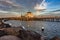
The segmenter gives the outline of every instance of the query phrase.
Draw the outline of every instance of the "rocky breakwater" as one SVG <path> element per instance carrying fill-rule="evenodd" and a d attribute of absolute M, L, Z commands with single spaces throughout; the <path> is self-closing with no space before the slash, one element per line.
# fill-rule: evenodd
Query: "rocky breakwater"
<path fill-rule="evenodd" d="M 1 36 L 0 36 L 0 38 L 2 38 L 2 40 L 3 40 L 3 37 L 5 39 L 5 37 L 7 37 L 8 36 L 8 38 L 12 36 L 13 37 L 14 36 L 18 37 L 18 38 L 20 38 L 20 40 L 41 40 L 41 35 L 34 31 L 31 31 L 31 30 L 21 30 L 20 28 L 19 30 L 16 30 L 17 28 L 15 29 L 14 28 L 3 28 L 0 30 L 1 33 L 0 33 Z M 12 38 L 15 39 L 15 38 Z M 2 32 L 2 31 L 4 31 Z M 3 33 L 3 34 L 2 33 Z M 10 36 L 9 36 L 10 35 Z"/>

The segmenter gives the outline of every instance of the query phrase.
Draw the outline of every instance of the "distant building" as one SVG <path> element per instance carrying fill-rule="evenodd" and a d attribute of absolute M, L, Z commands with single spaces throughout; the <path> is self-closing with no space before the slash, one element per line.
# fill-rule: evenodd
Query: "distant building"
<path fill-rule="evenodd" d="M 34 17 L 33 13 L 31 12 L 27 12 L 27 15 L 26 13 L 25 17 L 29 17 L 30 18 Z"/>

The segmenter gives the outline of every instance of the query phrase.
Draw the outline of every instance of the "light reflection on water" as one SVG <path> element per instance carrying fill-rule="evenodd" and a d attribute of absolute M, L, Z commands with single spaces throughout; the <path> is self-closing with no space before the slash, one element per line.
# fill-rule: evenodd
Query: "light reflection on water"
<path fill-rule="evenodd" d="M 11 20 L 13 21 L 9 20 L 11 21 L 7 21 L 7 23 L 11 23 L 13 27 L 14 26 L 17 27 L 23 25 L 21 26 L 25 26 L 25 28 L 28 28 L 26 29 L 37 31 L 39 33 L 41 33 L 41 28 L 44 27 L 45 28 L 44 33 L 44 35 L 50 38 L 55 36 L 59 36 L 60 38 L 60 22 L 51 22 L 39 21 L 19 21 Z"/>

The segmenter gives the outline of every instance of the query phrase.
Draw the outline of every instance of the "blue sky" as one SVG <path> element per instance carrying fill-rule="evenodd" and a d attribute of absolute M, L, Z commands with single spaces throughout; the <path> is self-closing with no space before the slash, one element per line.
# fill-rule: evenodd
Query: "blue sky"
<path fill-rule="evenodd" d="M 47 9 L 59 9 L 60 7 L 60 0 L 46 0 L 46 1 L 48 4 Z"/>
<path fill-rule="evenodd" d="M 40 14 L 47 15 L 60 15 L 60 5 L 60 0 L 45 0 L 46 4 L 47 2 L 47 7 L 45 11 Z M 57 11 L 55 10 L 59 10 L 59 11 Z"/>
<path fill-rule="evenodd" d="M 60 11 L 57 10 L 60 10 L 60 0 L 0 0 L 0 14 L 6 13 L 10 14 L 10 12 L 14 14 L 14 13 L 20 15 L 18 14 L 22 14 L 20 13 L 24 14 L 29 11 L 33 12 L 33 14 L 38 15 L 36 14 L 41 15 L 53 15 L 51 14 L 56 15 L 60 15 Z"/>

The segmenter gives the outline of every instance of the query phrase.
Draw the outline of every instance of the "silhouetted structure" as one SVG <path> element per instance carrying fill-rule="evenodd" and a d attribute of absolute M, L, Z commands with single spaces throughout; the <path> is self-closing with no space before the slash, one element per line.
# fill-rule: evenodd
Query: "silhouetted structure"
<path fill-rule="evenodd" d="M 31 18 L 35 16 L 31 13 L 33 12 L 27 12 L 27 14 L 25 14 L 25 17 Z"/>

